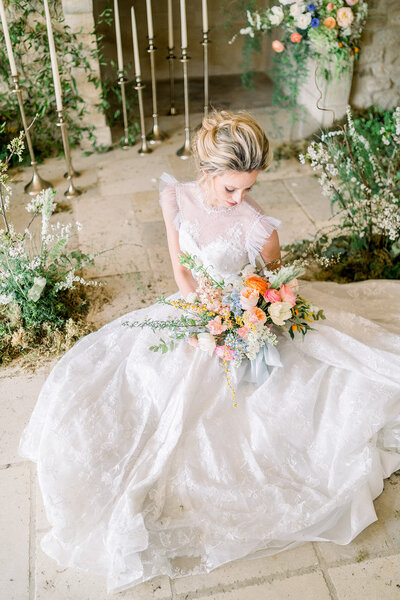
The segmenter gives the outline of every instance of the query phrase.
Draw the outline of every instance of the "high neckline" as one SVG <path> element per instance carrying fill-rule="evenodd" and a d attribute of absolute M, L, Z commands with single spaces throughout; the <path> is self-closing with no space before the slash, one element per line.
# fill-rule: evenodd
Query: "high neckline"
<path fill-rule="evenodd" d="M 197 193 L 196 195 L 200 203 L 204 210 L 208 213 L 229 213 L 236 209 L 241 204 L 236 204 L 232 206 L 228 207 L 223 207 L 219 208 L 208 205 L 205 202 L 205 197 L 198 180 L 193 181 L 195 189 Z"/>

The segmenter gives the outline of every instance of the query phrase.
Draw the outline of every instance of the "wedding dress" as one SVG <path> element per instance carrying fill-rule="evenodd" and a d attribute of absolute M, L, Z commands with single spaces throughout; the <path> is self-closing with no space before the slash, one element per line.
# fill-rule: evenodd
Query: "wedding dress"
<path fill-rule="evenodd" d="M 53 367 L 20 442 L 20 455 L 37 463 L 38 478 L 50 527 L 42 541 L 42 549 L 61 565 L 80 568 L 106 576 L 108 593 L 119 592 L 160 574 L 176 577 L 208 572 L 229 561 L 267 556 L 312 540 L 347 544 L 377 518 L 372 501 L 383 491 L 383 480 L 400 467 L 400 281 L 370 281 L 346 285 L 301 282 L 300 294 L 325 310 L 327 320 L 315 322 L 316 330 L 292 341 L 286 333 L 279 335 L 278 351 L 255 372 L 248 361 L 232 372 L 239 405 L 235 408 L 218 359 L 182 341 L 174 351 L 158 355 L 148 349 L 160 338 L 149 329 L 129 328 L 122 323 L 149 317 L 163 319 L 174 313 L 172 307 L 156 304 L 124 315 L 82 339 Z M 280 225 L 278 220 L 265 216 L 251 199 L 228 209 L 214 209 L 206 205 L 197 182 L 179 183 L 171 176 L 163 173 L 160 196 L 165 217 L 173 220 L 178 231 L 181 250 L 197 255 L 204 265 L 212 265 L 214 275 L 228 280 L 247 263 L 254 264 L 266 238 Z"/>

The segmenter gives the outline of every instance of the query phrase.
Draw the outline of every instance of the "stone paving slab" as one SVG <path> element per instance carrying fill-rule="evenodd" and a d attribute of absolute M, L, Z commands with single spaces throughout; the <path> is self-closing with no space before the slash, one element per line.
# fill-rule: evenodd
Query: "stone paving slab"
<path fill-rule="evenodd" d="M 12 377 L 10 371 L 7 372 L 8 377 L 3 377 L 1 371 L 0 382 L 0 423 L 7 424 L 0 429 L 0 466 L 19 463 L 25 460 L 18 453 L 18 447 L 21 434 L 23 429 L 29 421 L 38 394 L 47 374 L 45 370 L 39 370 L 35 374 L 15 373 Z"/>
<path fill-rule="evenodd" d="M 400 596 L 400 557 L 397 555 L 363 561 L 362 563 L 347 565 L 330 569 L 328 572 L 335 588 L 338 600 L 397 600 Z"/>
<path fill-rule="evenodd" d="M 227 590 L 225 586 L 219 591 L 204 595 L 196 595 L 195 598 L 218 600 L 333 600 L 322 574 L 319 570 L 318 572 L 296 576 L 270 582 L 266 582 Z M 182 600 L 191 596 L 181 596 Z"/>
<path fill-rule="evenodd" d="M 16 466 L 0 469 L 0 598 L 6 600 L 29 600 L 29 559 L 30 537 L 30 465 L 26 462 Z"/>

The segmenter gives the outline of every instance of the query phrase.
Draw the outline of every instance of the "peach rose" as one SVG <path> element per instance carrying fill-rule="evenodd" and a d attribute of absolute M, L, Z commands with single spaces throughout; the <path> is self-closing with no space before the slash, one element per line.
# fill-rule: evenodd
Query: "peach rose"
<path fill-rule="evenodd" d="M 279 41 L 278 40 L 274 40 L 272 43 L 272 47 L 274 51 L 279 53 L 283 52 L 285 48 L 283 44 Z"/>
<path fill-rule="evenodd" d="M 289 281 L 287 285 L 290 287 L 294 294 L 297 294 L 299 289 L 299 284 L 297 279 L 296 278 L 290 281 Z"/>
<path fill-rule="evenodd" d="M 246 287 L 241 291 L 240 300 L 242 310 L 247 310 L 257 305 L 259 298 L 259 293 L 257 290 L 250 287 Z"/>
<path fill-rule="evenodd" d="M 335 18 L 331 17 L 328 17 L 324 19 L 323 24 L 329 29 L 334 29 L 336 25 L 336 21 Z"/>
<path fill-rule="evenodd" d="M 254 325 L 260 325 L 264 324 L 267 318 L 265 312 L 257 307 L 253 307 L 243 313 L 243 317 L 245 324 L 249 326 Z"/>
<path fill-rule="evenodd" d="M 346 0 L 346 2 L 349 6 L 353 6 L 357 4 L 358 2 L 358 0 Z"/>
<path fill-rule="evenodd" d="M 301 41 L 302 37 L 298 32 L 294 32 L 291 34 L 291 38 L 290 38 L 293 43 L 299 43 Z"/>
<path fill-rule="evenodd" d="M 222 321 L 220 316 L 216 316 L 213 320 L 209 321 L 206 327 L 210 330 L 210 333 L 214 335 L 218 335 L 225 331 L 226 331 L 227 327 L 225 324 L 222 324 Z"/>
<path fill-rule="evenodd" d="M 198 343 L 198 339 L 194 336 L 193 336 L 188 339 L 188 343 L 193 347 L 197 348 L 199 344 Z"/>
<path fill-rule="evenodd" d="M 266 301 L 269 302 L 280 302 L 281 300 L 281 296 L 279 291 L 275 289 L 268 289 L 263 296 Z"/>
<path fill-rule="evenodd" d="M 249 330 L 249 327 L 247 326 L 243 326 L 237 330 L 237 334 L 244 339 L 247 337 L 247 334 Z"/>
<path fill-rule="evenodd" d="M 293 307 L 296 303 L 296 298 L 291 289 L 289 285 L 283 284 L 282 284 L 280 288 L 280 293 L 282 300 L 282 301 L 287 302 Z"/>
<path fill-rule="evenodd" d="M 344 7 L 337 10 L 337 22 L 340 27 L 345 28 L 349 27 L 352 23 L 354 19 L 354 15 L 350 7 Z"/>
<path fill-rule="evenodd" d="M 256 290 L 261 294 L 266 293 L 264 292 L 268 289 L 269 285 L 265 280 L 260 277 L 256 275 L 252 275 L 254 276 L 247 277 L 246 280 L 246 284 L 247 286 Z"/>
<path fill-rule="evenodd" d="M 334 4 L 335 3 L 332 2 L 328 3 L 327 7 L 327 11 L 329 11 L 329 12 L 333 10 L 334 8 Z"/>

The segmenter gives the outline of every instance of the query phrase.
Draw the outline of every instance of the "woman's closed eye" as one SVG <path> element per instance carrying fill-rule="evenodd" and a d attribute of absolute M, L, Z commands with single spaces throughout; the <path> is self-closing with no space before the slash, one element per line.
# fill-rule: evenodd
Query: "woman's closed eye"
<path fill-rule="evenodd" d="M 233 189 L 230 189 L 225 186 L 225 189 L 227 193 L 232 193 L 236 190 Z M 248 188 L 247 187 L 246 191 L 250 191 L 252 188 L 252 186 Z"/>

